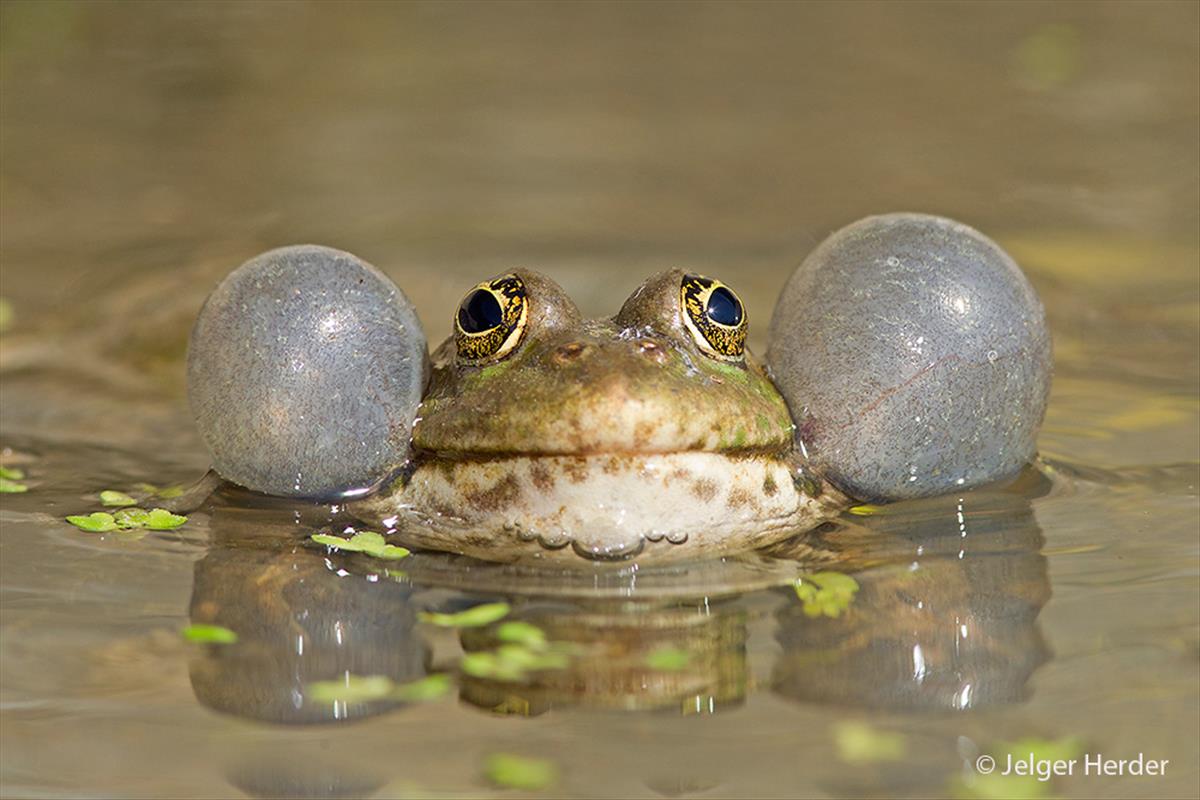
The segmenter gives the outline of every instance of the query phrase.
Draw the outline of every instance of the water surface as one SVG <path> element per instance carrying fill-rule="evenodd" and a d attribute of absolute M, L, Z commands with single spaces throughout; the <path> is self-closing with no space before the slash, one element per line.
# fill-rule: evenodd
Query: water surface
<path fill-rule="evenodd" d="M 405 5 L 8 3 L 0 11 L 0 291 L 14 311 L 0 344 L 0 445 L 27 474 L 28 493 L 0 495 L 0 790 L 6 796 L 450 796 L 499 794 L 482 766 L 497 751 L 548 759 L 560 770 L 553 792 L 575 796 L 922 796 L 951 794 L 976 757 L 1005 741 L 1078 737 L 1087 753 L 1171 760 L 1165 777 L 1062 778 L 1045 790 L 1076 797 L 1195 797 L 1200 786 L 1200 592 L 1198 500 L 1200 19 L 1195 4 Z M 87 535 L 62 523 L 63 516 L 95 509 L 98 489 L 193 482 L 208 466 L 181 392 L 187 330 L 208 289 L 234 265 L 269 247 L 306 240 L 346 248 L 377 264 L 406 290 L 436 344 L 463 292 L 482 278 L 518 264 L 551 274 L 592 314 L 609 314 L 651 271 L 683 265 L 731 282 L 746 301 L 758 353 L 775 297 L 793 265 L 833 229 L 865 214 L 905 209 L 954 215 L 994 236 L 1021 262 L 1045 301 L 1055 339 L 1056 381 L 1040 445 L 1045 463 L 1010 485 L 853 516 L 767 553 L 652 572 L 597 567 L 576 575 L 530 573 L 427 553 L 390 566 L 305 544 L 334 512 L 220 491 L 174 533 Z M 456 669 L 463 653 L 494 647 L 487 630 L 459 633 L 418 622 L 420 611 L 460 609 L 486 599 L 577 647 L 570 667 L 515 686 L 459 675 L 449 696 L 426 704 L 315 702 L 308 684 L 350 673 L 387 675 L 400 683 Z M 853 575 L 861 589 L 839 617 L 808 617 L 792 586 L 797 576 L 831 570 Z M 901 758 L 855 763 L 846 723 L 903 737 Z M 222 622 L 243 637 L 226 649 L 185 644 L 176 632 L 191 620 Z M 681 670 L 649 666 L 664 649 L 689 654 Z"/>

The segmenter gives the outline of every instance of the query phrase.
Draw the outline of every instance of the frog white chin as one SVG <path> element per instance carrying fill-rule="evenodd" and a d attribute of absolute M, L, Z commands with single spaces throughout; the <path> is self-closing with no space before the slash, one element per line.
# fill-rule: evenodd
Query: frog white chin
<path fill-rule="evenodd" d="M 640 563 L 679 561 L 766 546 L 813 527 L 844 508 L 845 498 L 830 486 L 795 480 L 793 468 L 781 457 L 687 451 L 670 453 L 570 456 L 520 456 L 480 459 L 431 458 L 420 463 L 408 477 L 376 495 L 351 504 L 354 515 L 394 533 L 398 540 L 416 547 L 455 552 L 491 561 L 578 564 L 580 556 L 596 560 L 636 560 Z"/>

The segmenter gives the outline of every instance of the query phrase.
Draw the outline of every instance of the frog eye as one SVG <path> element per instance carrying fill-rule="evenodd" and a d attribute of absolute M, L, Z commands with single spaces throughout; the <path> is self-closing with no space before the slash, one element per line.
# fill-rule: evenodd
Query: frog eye
<path fill-rule="evenodd" d="M 744 306 L 736 294 L 730 288 L 719 281 L 695 274 L 686 274 L 681 282 L 681 302 L 684 323 L 698 346 L 708 355 L 725 360 L 738 361 L 743 358 L 748 321 Z"/>
<path fill-rule="evenodd" d="M 506 275 L 491 281 L 479 284 L 466 295 L 460 304 L 454 320 L 456 348 L 461 362 L 472 364 L 501 359 L 513 350 L 520 341 L 527 319 L 528 308 L 525 285 L 517 275 Z"/>

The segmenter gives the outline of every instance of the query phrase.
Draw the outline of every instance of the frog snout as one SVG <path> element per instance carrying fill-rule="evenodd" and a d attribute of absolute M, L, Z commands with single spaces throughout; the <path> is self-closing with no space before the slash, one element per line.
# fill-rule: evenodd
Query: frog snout
<path fill-rule="evenodd" d="M 595 348 L 584 342 L 575 341 L 560 345 L 554 349 L 551 356 L 552 360 L 557 364 L 561 366 L 575 362 L 589 355 L 590 351 Z"/>
<path fill-rule="evenodd" d="M 556 366 L 565 367 L 596 359 L 612 363 L 627 360 L 635 362 L 642 360 L 656 364 L 665 363 L 668 358 L 668 351 L 666 345 L 651 338 L 642 337 L 635 339 L 624 339 L 606 342 L 571 341 L 554 347 L 550 354 L 550 360 Z"/>

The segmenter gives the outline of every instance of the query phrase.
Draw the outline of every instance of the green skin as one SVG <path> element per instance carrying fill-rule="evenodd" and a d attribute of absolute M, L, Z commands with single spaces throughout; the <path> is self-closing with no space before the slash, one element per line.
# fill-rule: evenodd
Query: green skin
<path fill-rule="evenodd" d="M 680 306 L 681 270 L 657 274 L 637 289 L 613 319 L 585 320 L 559 286 L 537 273 L 516 270 L 528 289 L 528 317 L 519 345 L 495 362 L 464 364 L 451 338 L 434 353 L 431 380 L 413 429 L 414 467 L 385 491 L 356 505 L 358 515 L 394 530 L 413 544 L 500 560 L 533 560 L 589 557 L 670 560 L 766 544 L 820 522 L 846 500 L 828 485 L 801 474 L 792 460 L 794 426 L 787 405 L 753 355 L 730 361 L 704 351 L 683 319 Z M 585 516 L 589 505 L 608 509 L 598 520 Z M 656 500 L 637 496 L 656 480 Z M 679 503 L 679 512 L 663 518 L 660 508 Z"/>

